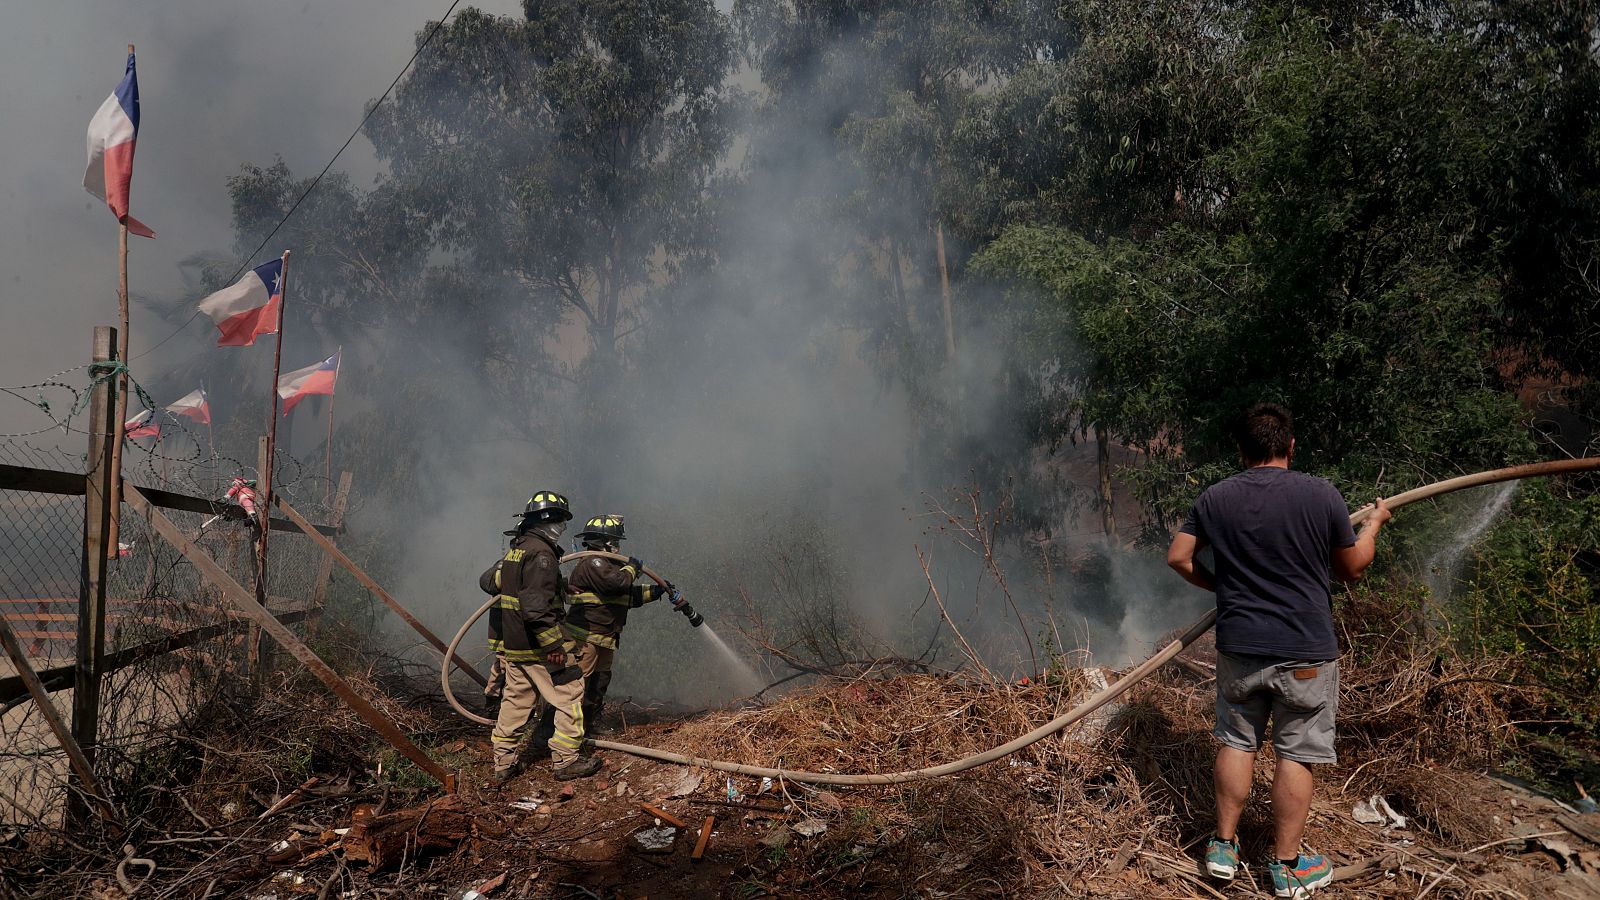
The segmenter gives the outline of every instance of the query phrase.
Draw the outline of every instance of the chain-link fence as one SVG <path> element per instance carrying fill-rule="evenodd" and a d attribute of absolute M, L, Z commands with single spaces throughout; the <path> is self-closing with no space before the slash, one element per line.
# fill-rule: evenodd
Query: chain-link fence
<path fill-rule="evenodd" d="M 229 691 L 251 683 L 254 635 L 248 621 L 130 506 L 122 504 L 115 560 L 109 562 L 105 632 L 108 674 L 103 679 L 95 754 L 97 774 L 109 791 L 136 781 L 135 772 Z M 0 612 L 21 639 L 29 664 L 44 680 L 63 719 L 72 715 L 71 665 L 76 655 L 79 597 L 83 574 L 85 497 L 48 491 L 51 478 L 14 476 L 0 492 Z M 206 511 L 163 509 L 182 532 L 248 590 L 254 583 L 257 526 L 248 519 L 228 515 L 227 487 L 235 476 L 257 477 L 255 466 L 202 449 L 205 435 L 176 423 L 153 441 L 127 440 L 122 470 L 128 483 L 202 499 Z M 0 794 L 0 841 L 48 834 L 59 840 L 69 788 L 66 757 L 6 657 L 0 667 L 0 782 L 14 787 Z M 324 554 L 309 538 L 292 530 L 275 530 L 269 535 L 268 606 L 284 620 L 303 630 L 330 571 Z M 328 523 L 339 498 L 326 477 L 285 453 L 274 459 L 274 489 L 311 522 Z M 0 465 L 83 478 L 86 455 L 38 446 L 14 437 L 0 439 Z M 59 426 L 87 444 L 89 439 L 67 420 Z"/>

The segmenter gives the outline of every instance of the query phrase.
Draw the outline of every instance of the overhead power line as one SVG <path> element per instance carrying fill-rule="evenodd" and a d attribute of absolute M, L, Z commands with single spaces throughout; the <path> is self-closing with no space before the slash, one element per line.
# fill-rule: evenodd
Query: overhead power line
<path fill-rule="evenodd" d="M 253 251 L 244 258 L 235 272 L 225 283 L 232 284 L 249 268 L 256 257 L 294 214 L 305 200 L 317 187 L 343 153 L 360 133 L 375 112 L 387 99 L 395 88 L 453 13 L 462 0 L 453 0 L 443 15 L 437 20 L 411 56 L 378 99 L 363 116 L 358 124 L 319 173 L 304 190 Z M 200 315 L 197 308 L 191 317 L 170 334 L 148 349 L 131 359 L 138 359 L 153 352 L 183 331 Z"/>

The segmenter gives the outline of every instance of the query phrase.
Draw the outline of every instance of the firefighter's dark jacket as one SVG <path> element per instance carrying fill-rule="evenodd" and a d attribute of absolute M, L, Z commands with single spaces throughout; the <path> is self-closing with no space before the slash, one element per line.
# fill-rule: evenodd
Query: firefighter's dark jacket
<path fill-rule="evenodd" d="M 551 647 L 563 643 L 561 627 L 562 601 L 566 588 L 559 566 L 559 556 L 556 546 L 538 534 L 530 532 L 514 537 L 505 556 L 480 577 L 480 588 L 498 597 L 489 614 L 489 648 L 512 662 L 534 662 L 543 660 Z"/>
<path fill-rule="evenodd" d="M 563 626 L 572 638 L 609 649 L 615 649 L 630 610 L 665 595 L 665 589 L 656 585 L 634 585 L 640 573 L 631 565 L 623 565 L 609 559 L 595 557 L 584 560 L 574 570 L 568 582 L 568 606 Z"/>

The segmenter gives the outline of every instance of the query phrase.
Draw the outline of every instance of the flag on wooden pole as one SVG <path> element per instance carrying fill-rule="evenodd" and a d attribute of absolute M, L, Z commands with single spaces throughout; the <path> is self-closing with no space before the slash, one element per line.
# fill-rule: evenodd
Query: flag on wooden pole
<path fill-rule="evenodd" d="M 84 178 L 85 190 L 105 202 L 119 221 L 127 226 L 130 232 L 148 238 L 155 238 L 154 232 L 129 214 L 129 199 L 134 153 L 139 123 L 139 99 L 134 54 L 129 51 L 124 77 L 91 120 L 87 133 L 88 161 Z"/>
<path fill-rule="evenodd" d="M 282 296 L 284 287 L 283 262 L 281 257 L 248 271 L 235 284 L 211 294 L 199 303 L 199 309 L 212 319 L 221 333 L 217 346 L 251 346 L 259 335 L 275 333 L 279 331 Z"/>
<path fill-rule="evenodd" d="M 278 380 L 278 395 L 283 401 L 284 416 L 288 414 L 303 397 L 318 395 L 333 395 L 338 374 L 340 351 L 318 364 L 285 374 Z"/>

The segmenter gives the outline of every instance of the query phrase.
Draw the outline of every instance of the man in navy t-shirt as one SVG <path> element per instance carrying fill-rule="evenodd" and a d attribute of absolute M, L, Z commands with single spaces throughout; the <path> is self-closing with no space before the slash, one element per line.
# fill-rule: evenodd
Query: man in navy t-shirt
<path fill-rule="evenodd" d="M 1373 561 L 1377 533 L 1391 513 L 1381 498 L 1359 534 L 1353 532 L 1344 500 L 1330 482 L 1288 469 L 1295 448 L 1289 411 L 1277 404 L 1262 404 L 1247 410 L 1236 435 L 1245 470 L 1208 488 L 1199 498 L 1169 549 L 1168 564 L 1192 584 L 1217 593 L 1217 737 L 1221 745 L 1216 761 L 1217 832 L 1207 849 L 1207 869 L 1215 878 L 1232 879 L 1238 864 L 1237 826 L 1252 784 L 1255 758 L 1270 719 L 1277 761 L 1272 792 L 1276 847 L 1270 870 L 1276 897 L 1302 897 L 1331 880 L 1331 866 L 1323 856 L 1299 853 L 1312 793 L 1312 764 L 1333 763 L 1338 691 L 1338 649 L 1331 608 L 1330 578 L 1354 582 Z M 1208 546 L 1214 553 L 1210 570 L 1196 556 Z"/>

